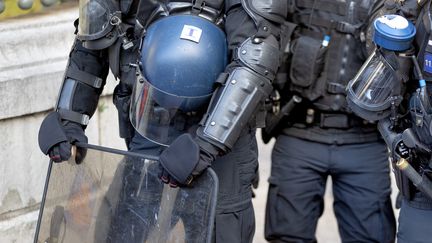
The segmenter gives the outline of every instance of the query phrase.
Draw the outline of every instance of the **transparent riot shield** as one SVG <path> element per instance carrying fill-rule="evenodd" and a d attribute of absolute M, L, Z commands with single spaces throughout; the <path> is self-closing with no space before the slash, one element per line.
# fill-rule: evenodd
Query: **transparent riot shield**
<path fill-rule="evenodd" d="M 198 242 L 210 242 L 213 228 L 218 182 L 217 177 L 213 170 L 209 169 L 188 188 L 172 188 L 161 182 L 158 175 L 159 171 L 158 158 L 87 144 L 79 144 L 79 150 L 85 151 L 85 157 L 79 165 L 71 161 L 60 163 L 50 163 L 41 207 L 34 242 L 59 243 L 119 242 L 124 243 Z"/>

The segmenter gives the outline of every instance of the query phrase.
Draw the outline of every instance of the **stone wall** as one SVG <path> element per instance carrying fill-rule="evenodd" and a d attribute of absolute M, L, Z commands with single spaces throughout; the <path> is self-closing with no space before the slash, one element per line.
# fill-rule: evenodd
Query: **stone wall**
<path fill-rule="evenodd" d="M 38 147 L 37 140 L 38 130 L 41 122 L 46 114 L 53 109 L 63 77 L 69 51 L 74 38 L 74 31 L 73 22 L 78 16 L 78 8 L 69 8 L 18 19 L 12 19 L 0 22 L 0 192 L 0 242 L 32 242 L 42 195 L 48 164 L 48 158 L 41 153 Z M 123 141 L 118 138 L 116 110 L 112 104 L 112 92 L 115 82 L 111 76 L 99 102 L 99 108 L 90 123 L 86 131 L 90 143 L 119 148 L 124 148 Z"/>

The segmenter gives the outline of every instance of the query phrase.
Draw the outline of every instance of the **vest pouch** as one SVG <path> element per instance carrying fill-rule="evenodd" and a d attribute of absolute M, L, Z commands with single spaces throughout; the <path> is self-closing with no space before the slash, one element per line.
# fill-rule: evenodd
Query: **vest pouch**
<path fill-rule="evenodd" d="M 303 88 L 307 88 L 311 86 L 316 82 L 322 71 L 324 66 L 325 53 L 327 48 L 322 48 L 322 40 L 315 39 L 307 36 L 302 36 L 292 42 L 292 53 L 293 53 L 290 66 L 290 75 L 291 83 L 296 86 Z"/>

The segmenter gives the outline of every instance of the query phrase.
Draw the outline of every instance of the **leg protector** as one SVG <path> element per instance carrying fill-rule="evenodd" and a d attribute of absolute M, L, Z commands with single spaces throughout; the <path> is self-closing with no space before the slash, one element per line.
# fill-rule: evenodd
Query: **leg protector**
<path fill-rule="evenodd" d="M 216 104 L 211 104 L 210 107 L 213 107 L 208 116 L 204 124 L 203 133 L 204 139 L 214 141 L 230 149 L 231 149 L 238 138 L 242 129 L 248 124 L 250 118 L 260 102 L 269 95 L 272 89 L 271 81 L 245 67 L 236 67 L 227 80 L 221 91 L 216 93 L 220 97 L 212 97 Z"/>

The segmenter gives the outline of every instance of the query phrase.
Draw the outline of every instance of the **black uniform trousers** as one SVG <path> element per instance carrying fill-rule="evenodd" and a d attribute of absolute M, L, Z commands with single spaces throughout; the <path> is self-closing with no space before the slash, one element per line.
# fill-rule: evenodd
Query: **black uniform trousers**
<path fill-rule="evenodd" d="M 398 219 L 399 225 L 398 224 L 397 243 L 428 243 L 432 242 L 431 232 L 432 220 L 432 204 L 429 200 L 428 207 L 418 207 L 414 206 L 404 199 L 402 202 Z"/>
<path fill-rule="evenodd" d="M 271 242 L 316 242 L 315 233 L 318 220 L 323 213 L 324 203 L 323 196 L 324 196 L 327 177 L 331 175 L 333 183 L 334 210 L 338 223 L 340 236 L 343 242 L 393 242 L 395 235 L 395 221 L 390 199 L 390 188 L 389 165 L 385 145 L 380 142 L 373 142 L 358 144 L 334 145 L 314 142 L 286 135 L 279 135 L 272 153 L 272 165 L 266 213 L 265 237 Z"/>

